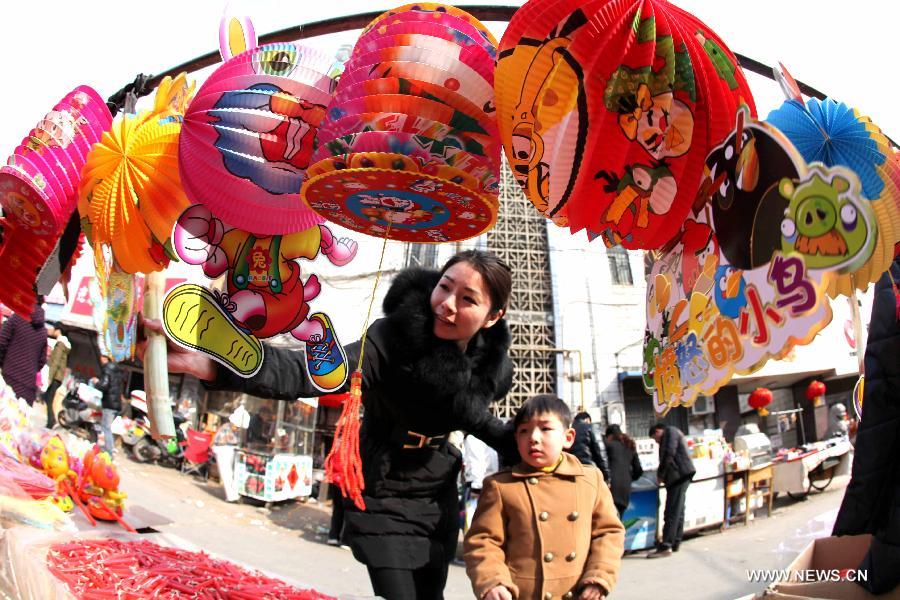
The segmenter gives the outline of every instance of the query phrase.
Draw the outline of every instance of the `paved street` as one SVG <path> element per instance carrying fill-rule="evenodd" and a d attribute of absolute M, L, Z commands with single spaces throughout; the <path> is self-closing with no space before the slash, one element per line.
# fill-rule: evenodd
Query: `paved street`
<path fill-rule="evenodd" d="M 141 506 L 172 521 L 155 529 L 176 535 L 214 554 L 281 576 L 337 596 L 372 596 L 364 567 L 355 561 L 349 551 L 324 544 L 330 509 L 313 504 L 286 503 L 267 510 L 262 507 L 224 502 L 221 488 L 161 467 L 136 464 L 118 453 L 123 488 L 128 494 L 131 505 Z M 746 569 L 784 568 L 812 537 L 828 536 L 848 478 L 837 480 L 825 491 L 798 503 L 779 497 L 772 517 L 758 519 L 746 527 L 738 525 L 723 533 L 698 536 L 684 542 L 680 552 L 666 559 L 648 560 L 641 554 L 626 557 L 613 597 L 643 599 L 658 597 L 730 599 L 758 591 L 764 586 L 747 582 Z M 445 597 L 450 600 L 473 597 L 463 568 L 452 564 Z"/>

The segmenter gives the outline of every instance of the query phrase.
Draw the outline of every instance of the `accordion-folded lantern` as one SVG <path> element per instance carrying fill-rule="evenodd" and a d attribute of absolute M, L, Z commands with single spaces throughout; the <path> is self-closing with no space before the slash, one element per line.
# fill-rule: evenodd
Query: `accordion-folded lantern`
<path fill-rule="evenodd" d="M 441 243 L 466 239 L 482 234 L 495 224 L 498 208 L 500 148 L 496 135 L 496 120 L 492 110 L 494 41 L 483 25 L 462 10 L 437 4 L 408 5 L 383 14 L 365 29 L 345 67 L 332 104 L 319 131 L 316 150 L 302 193 L 303 200 L 324 218 L 368 235 L 418 243 Z"/>
<path fill-rule="evenodd" d="M 694 203 L 707 153 L 730 131 L 738 105 L 745 102 L 755 114 L 751 92 L 733 54 L 710 29 L 690 14 L 662 0 L 602 1 L 587 4 L 532 0 L 517 11 L 501 41 L 495 87 L 501 138 L 516 179 L 539 212 L 575 233 L 585 229 L 591 237 L 602 235 L 607 244 L 646 249 L 658 248 L 674 237 Z"/>

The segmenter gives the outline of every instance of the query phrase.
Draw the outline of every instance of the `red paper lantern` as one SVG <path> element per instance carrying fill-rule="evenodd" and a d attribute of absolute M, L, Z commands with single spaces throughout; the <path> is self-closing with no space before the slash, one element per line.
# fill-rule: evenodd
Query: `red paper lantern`
<path fill-rule="evenodd" d="M 758 411 L 760 416 L 765 416 L 769 414 L 765 407 L 771 403 L 773 399 L 773 395 L 770 389 L 764 388 L 757 388 L 749 395 L 748 402 L 750 406 Z"/>
<path fill-rule="evenodd" d="M 806 392 L 806 397 L 815 407 L 822 406 L 822 398 L 826 392 L 826 385 L 822 382 L 814 379 L 808 386 Z"/>

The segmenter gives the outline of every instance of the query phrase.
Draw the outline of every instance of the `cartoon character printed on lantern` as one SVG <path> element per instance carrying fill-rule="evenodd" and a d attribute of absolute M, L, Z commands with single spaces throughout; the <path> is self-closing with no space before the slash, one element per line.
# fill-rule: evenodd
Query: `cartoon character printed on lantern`
<path fill-rule="evenodd" d="M 573 156 L 580 157 L 586 140 L 587 125 L 586 104 L 581 93 L 583 76 L 580 66 L 567 51 L 575 32 L 586 23 L 587 19 L 581 10 L 577 10 L 544 40 L 522 39 L 514 52 L 501 54 L 499 61 L 509 60 L 514 62 L 527 61 L 527 68 L 512 117 L 510 167 L 517 182 L 538 210 L 559 225 L 566 225 L 567 219 L 557 214 L 565 204 L 572 190 L 577 172 L 577 164 L 565 165 L 559 159 L 554 164 L 556 170 L 568 169 L 569 173 L 563 173 L 565 183 L 560 190 L 550 189 L 550 156 L 545 156 L 546 139 L 562 135 L 558 128 L 565 127 L 568 132 L 573 124 L 577 134 L 570 141 L 573 146 Z M 580 82 L 567 93 L 549 87 L 557 73 L 564 80 Z M 553 112 L 540 110 L 542 106 L 563 107 Z"/>
<path fill-rule="evenodd" d="M 602 217 L 602 221 L 614 224 L 620 237 L 626 237 L 634 228 L 645 229 L 650 224 L 649 215 L 664 215 L 669 211 L 677 193 L 677 184 L 666 160 L 684 155 L 690 148 L 693 130 L 693 116 L 686 104 L 675 98 L 673 92 L 667 89 L 654 93 L 646 82 L 639 83 L 636 91 L 622 93 L 618 86 L 624 85 L 621 80 L 630 80 L 634 78 L 633 70 L 623 66 L 612 77 L 607 87 L 606 97 L 608 108 L 618 113 L 619 130 L 628 140 L 639 145 L 649 157 L 646 162 L 636 162 L 625 167 L 622 173 L 600 170 L 594 178 L 605 181 L 603 191 L 615 194 L 615 198 Z M 631 213 L 630 223 L 623 220 L 627 211 Z"/>
<path fill-rule="evenodd" d="M 714 274 L 718 265 L 719 257 L 719 246 L 717 237 L 710 225 L 689 218 L 684 225 L 681 239 L 683 247 L 682 258 L 682 285 L 685 295 L 689 297 L 693 290 L 708 292 L 712 286 Z"/>
<path fill-rule="evenodd" d="M 289 331 L 297 340 L 307 342 L 326 339 L 328 324 L 318 313 L 310 315 L 310 303 L 321 292 L 321 285 L 315 273 L 302 282 L 299 259 L 314 260 L 321 253 L 335 266 L 345 266 L 356 256 L 358 245 L 350 238 L 336 238 L 326 225 L 317 225 L 299 232 L 283 235 L 257 235 L 227 226 L 202 205 L 193 205 L 180 216 L 175 229 L 174 240 L 178 255 L 189 264 L 202 265 L 206 275 L 214 279 L 227 271 L 227 294 L 220 298 L 237 326 L 258 338 L 266 338 Z"/>
<path fill-rule="evenodd" d="M 40 121 L 26 143 L 27 147 L 39 153 L 45 147 L 51 147 L 67 148 L 75 139 L 80 127 L 87 124 L 87 120 L 82 115 L 82 110 L 89 101 L 89 96 L 83 92 L 78 92 L 71 97 L 70 104 L 71 109 L 52 110 Z"/>
<path fill-rule="evenodd" d="M 391 223 L 412 226 L 433 221 L 437 215 L 442 214 L 446 210 L 438 204 L 432 211 L 422 209 L 420 205 L 412 199 L 380 193 L 373 194 L 361 194 L 357 197 L 361 205 L 360 212 L 372 222 Z"/>
<path fill-rule="evenodd" d="M 857 190 L 851 190 L 851 180 L 838 174 L 831 176 L 815 164 L 806 179 L 799 183 L 785 177 L 778 184 L 779 193 L 789 201 L 781 227 L 783 254 L 788 255 L 795 251 L 802 254 L 807 268 L 837 270 L 845 267 L 861 256 L 868 257 L 874 247 L 875 236 L 870 235 L 873 220 L 869 208 L 860 197 Z"/>
<path fill-rule="evenodd" d="M 299 193 L 302 176 L 308 166 L 314 149 L 315 133 L 326 113 L 326 107 L 301 99 L 273 84 L 261 83 L 242 90 L 223 93 L 209 114 L 216 119 L 212 124 L 219 136 L 215 144 L 222 156 L 225 168 L 235 176 L 249 180 L 272 194 Z M 257 109 L 277 115 L 277 125 L 268 131 L 258 131 L 259 115 L 245 109 Z M 249 161 L 240 154 L 241 148 L 249 143 L 258 144 L 253 154 L 262 153 L 266 162 Z M 251 131 L 254 135 L 248 136 L 243 131 Z M 238 107 L 245 110 L 229 110 Z"/>

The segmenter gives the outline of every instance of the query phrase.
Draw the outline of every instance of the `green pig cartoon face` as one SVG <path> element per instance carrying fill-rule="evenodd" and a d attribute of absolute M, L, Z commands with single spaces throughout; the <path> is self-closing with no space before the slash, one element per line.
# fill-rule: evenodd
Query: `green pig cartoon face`
<path fill-rule="evenodd" d="M 874 248 L 876 237 L 874 214 L 869 202 L 861 199 L 858 178 L 844 169 L 829 169 L 813 164 L 808 175 L 799 183 L 784 177 L 779 184 L 779 193 L 790 202 L 781 223 L 782 250 L 785 254 L 796 253 L 802 254 L 807 268 L 829 270 L 845 273 L 860 268 L 870 256 Z"/>

